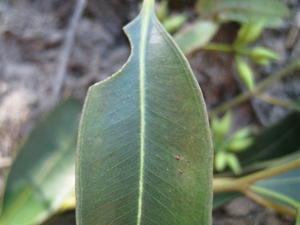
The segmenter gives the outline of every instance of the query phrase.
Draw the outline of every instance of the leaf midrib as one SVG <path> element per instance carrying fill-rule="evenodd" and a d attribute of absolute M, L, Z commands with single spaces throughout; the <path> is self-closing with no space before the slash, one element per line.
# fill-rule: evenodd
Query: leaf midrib
<path fill-rule="evenodd" d="M 146 13 L 142 16 L 141 27 L 141 37 L 139 49 L 139 89 L 140 97 L 139 95 L 140 105 L 140 157 L 139 180 L 138 200 L 137 217 L 137 225 L 141 225 L 142 217 L 143 203 L 144 181 L 145 147 L 145 125 L 146 127 L 145 118 L 145 101 L 146 97 L 145 88 L 146 66 L 145 59 L 146 61 L 146 55 L 145 55 L 147 43 L 147 38 L 149 30 L 149 24 L 152 7 L 153 1 L 145 1 L 143 8 L 144 13 Z"/>

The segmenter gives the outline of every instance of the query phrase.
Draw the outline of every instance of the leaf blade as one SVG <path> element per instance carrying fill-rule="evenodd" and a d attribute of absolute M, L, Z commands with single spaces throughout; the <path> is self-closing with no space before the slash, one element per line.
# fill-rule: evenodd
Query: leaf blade
<path fill-rule="evenodd" d="M 81 104 L 73 100 L 69 100 L 60 105 L 43 121 L 39 125 L 32 133 L 23 146 L 13 165 L 9 174 L 4 197 L 3 208 L 0 218 L 0 225 L 26 225 L 37 224 L 45 220 L 47 217 L 55 212 L 68 194 L 72 191 L 74 184 L 75 156 L 77 119 L 81 110 Z"/>
<path fill-rule="evenodd" d="M 77 193 L 78 199 L 77 216 L 79 225 L 88 224 L 112 224 L 166 224 L 209 224 L 211 209 L 211 192 L 212 160 L 211 141 L 209 135 L 207 117 L 201 92 L 186 60 L 171 38 L 165 31 L 154 15 L 153 6 L 147 6 L 147 0 L 140 16 L 125 28 L 133 48 L 132 54 L 122 70 L 105 81 L 92 87 L 89 92 L 81 122 L 78 149 L 77 178 Z M 176 155 L 183 155 L 182 160 L 177 160 Z M 99 201 L 93 201 L 96 195 Z M 177 97 L 170 92 L 177 92 Z"/>

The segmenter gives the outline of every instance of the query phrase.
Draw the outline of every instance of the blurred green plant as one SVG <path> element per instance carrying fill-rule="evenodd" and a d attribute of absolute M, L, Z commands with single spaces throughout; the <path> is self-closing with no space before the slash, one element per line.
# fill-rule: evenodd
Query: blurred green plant
<path fill-rule="evenodd" d="M 168 0 L 162 0 L 157 10 L 157 17 L 163 25 L 168 32 L 173 33 L 175 32 L 182 27 L 187 20 L 187 15 L 183 13 L 179 14 L 171 14 L 168 8 Z"/>
<path fill-rule="evenodd" d="M 262 130 L 259 134 L 254 137 L 251 145 L 245 150 L 238 155 L 241 165 L 243 165 L 243 170 L 239 178 L 226 178 L 224 182 L 224 174 L 217 175 L 217 176 L 214 180 L 215 184 L 214 197 L 214 206 L 218 207 L 227 202 L 237 197 L 242 193 L 264 205 L 272 208 L 284 214 L 295 216 L 296 214 L 295 208 L 288 207 L 284 204 L 276 204 L 277 200 L 271 200 L 269 196 L 258 194 L 262 190 L 255 189 L 256 183 L 264 183 L 264 181 L 269 179 L 268 177 L 276 176 L 278 176 L 272 173 L 276 172 L 276 174 L 286 173 L 286 171 L 291 171 L 300 167 L 297 163 L 293 166 L 289 168 L 287 167 L 283 170 L 277 169 L 283 165 L 287 165 L 296 159 L 300 159 L 300 142 L 299 138 L 300 126 L 300 112 L 293 112 L 275 124 Z M 299 190 L 296 182 L 298 178 L 296 176 L 296 180 L 289 183 L 284 189 L 285 195 L 293 196 L 294 190 Z M 253 174 L 261 174 L 262 171 L 269 171 L 271 168 L 272 172 L 267 177 L 263 176 L 252 176 Z M 244 180 L 244 185 L 240 184 L 234 188 L 233 187 L 238 184 L 233 182 L 238 179 Z M 243 179 L 249 175 L 253 177 L 251 182 L 253 185 L 249 186 L 249 179 Z M 227 189 L 230 181 L 232 185 L 230 189 Z M 244 188 L 239 189 L 242 185 Z M 273 182 L 268 184 L 274 184 Z M 255 191 L 258 193 L 253 193 Z"/>
<path fill-rule="evenodd" d="M 253 90 L 255 87 L 255 79 L 253 70 L 250 65 L 249 60 L 257 64 L 265 66 L 269 66 L 272 61 L 279 60 L 280 56 L 272 50 L 266 47 L 261 46 L 249 47 L 254 42 L 259 38 L 264 28 L 264 24 L 260 22 L 256 23 L 252 22 L 250 23 L 246 23 L 241 25 L 241 27 L 233 44 L 228 44 L 210 43 L 203 47 L 203 49 L 208 50 L 219 51 L 234 54 L 235 58 L 236 71 L 241 80 L 246 86 L 248 89 Z"/>
<path fill-rule="evenodd" d="M 300 157 L 294 158 L 284 164 L 273 166 L 275 167 L 270 168 L 238 178 L 218 178 L 214 179 L 214 193 L 220 193 L 229 192 L 231 196 L 233 192 L 239 192 L 244 194 L 258 202 L 268 207 L 270 207 L 278 211 L 292 216 L 296 216 L 296 224 L 298 225 L 300 221 L 300 216 L 299 212 L 300 202 L 298 191 L 300 187 L 300 182 L 299 178 L 300 172 Z"/>
<path fill-rule="evenodd" d="M 242 171 L 240 163 L 237 154 L 247 149 L 251 145 L 253 141 L 252 136 L 250 138 L 251 130 L 248 126 L 244 128 L 236 131 L 231 134 L 232 124 L 232 112 L 228 112 L 221 118 L 213 118 L 211 122 L 211 128 L 213 137 L 215 153 L 215 168 L 217 172 L 223 172 L 228 166 L 232 171 L 233 173 L 237 175 L 241 173 Z"/>
<path fill-rule="evenodd" d="M 69 100 L 60 104 L 37 126 L 29 137 L 22 146 L 10 170 L 6 185 L 0 218 L 0 225 L 28 225 L 39 224 L 55 213 L 61 206 L 65 199 L 72 191 L 74 187 L 75 159 L 77 130 L 81 108 L 81 104 L 74 100 Z"/>
<path fill-rule="evenodd" d="M 187 55 L 191 54 L 200 48 L 208 43 L 218 30 L 218 24 L 211 21 L 207 21 L 197 20 L 196 21 L 186 26 L 178 32 L 176 33 L 174 37 L 181 50 Z"/>
<path fill-rule="evenodd" d="M 279 55 L 272 50 L 262 46 L 258 46 L 250 47 L 261 35 L 265 28 L 275 28 L 283 25 L 283 19 L 289 15 L 289 11 L 285 4 L 278 0 L 198 0 L 196 7 L 200 17 L 192 25 L 188 25 L 179 31 L 175 36 L 178 44 L 184 53 L 188 55 L 199 49 L 218 51 L 234 54 L 237 74 L 241 80 L 248 89 L 253 90 L 255 86 L 255 78 L 251 62 L 268 67 L 272 61 L 280 59 Z M 217 31 L 220 23 L 235 21 L 240 23 L 241 27 L 233 44 L 212 43 L 208 43 Z"/>
<path fill-rule="evenodd" d="M 289 15 L 289 11 L 287 7 L 282 0 L 277 0 L 198 0 L 196 8 L 199 14 L 202 18 L 209 19 L 221 23 L 231 21 L 235 21 L 241 23 L 249 23 L 250 21 L 255 22 L 264 23 L 268 27 L 277 27 L 283 25 L 283 19 Z"/>

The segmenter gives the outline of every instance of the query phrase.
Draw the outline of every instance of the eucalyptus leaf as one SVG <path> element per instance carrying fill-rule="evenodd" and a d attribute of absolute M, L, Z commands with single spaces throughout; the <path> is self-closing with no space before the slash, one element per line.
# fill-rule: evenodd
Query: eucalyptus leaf
<path fill-rule="evenodd" d="M 75 156 L 77 129 L 81 108 L 81 104 L 73 100 L 69 100 L 60 105 L 45 119 L 36 128 L 21 148 L 19 154 L 13 164 L 8 177 L 0 220 L 0 225 L 32 225 L 39 224 L 58 209 L 66 197 L 72 190 L 74 186 Z"/>
<path fill-rule="evenodd" d="M 154 13 L 154 0 L 145 0 L 141 14 L 125 28 L 132 46 L 132 52 L 128 61 L 119 72 L 108 79 L 91 87 L 86 98 L 79 132 L 76 188 L 77 200 L 77 225 L 118 225 L 122 224 L 139 225 L 187 225 L 211 224 L 212 194 L 211 182 L 212 178 L 212 149 L 207 116 L 204 101 L 199 87 L 188 63 L 175 43 L 157 19 Z"/>

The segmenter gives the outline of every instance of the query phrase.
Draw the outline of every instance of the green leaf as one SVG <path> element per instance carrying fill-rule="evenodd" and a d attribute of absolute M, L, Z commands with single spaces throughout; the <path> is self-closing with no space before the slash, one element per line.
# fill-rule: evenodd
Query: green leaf
<path fill-rule="evenodd" d="M 240 174 L 242 170 L 238 159 L 237 156 L 231 153 L 227 153 L 226 156 L 226 160 L 227 164 L 229 167 L 234 173 L 236 175 Z"/>
<path fill-rule="evenodd" d="M 247 62 L 245 60 L 238 56 L 236 56 L 236 65 L 238 73 L 239 76 L 245 85 L 251 90 L 253 90 L 255 86 L 255 81 L 253 72 L 251 68 Z"/>
<path fill-rule="evenodd" d="M 218 30 L 218 26 L 216 23 L 209 21 L 196 21 L 196 22 L 185 27 L 181 30 L 175 35 L 175 39 L 181 50 L 186 54 L 192 53 L 194 51 L 200 48 L 209 42 Z"/>
<path fill-rule="evenodd" d="M 245 138 L 241 139 L 231 139 L 233 140 L 229 143 L 228 148 L 228 150 L 232 152 L 236 152 L 236 153 L 244 151 L 248 147 L 253 143 L 253 139 L 251 138 Z"/>
<path fill-rule="evenodd" d="M 286 172 L 279 175 L 273 176 L 269 178 L 261 180 L 257 182 L 251 186 L 250 190 L 253 194 L 258 196 L 263 199 L 263 203 L 267 205 L 276 209 L 283 209 L 288 212 L 290 211 L 295 212 L 292 214 L 296 214 L 296 210 L 300 208 L 300 197 L 299 193 L 300 187 L 300 169 L 298 165 L 298 168 Z"/>
<path fill-rule="evenodd" d="M 164 21 L 167 17 L 169 13 L 168 4 L 168 0 L 162 0 L 157 11 L 157 16 L 160 21 Z"/>
<path fill-rule="evenodd" d="M 248 22 L 250 23 L 243 24 L 239 31 L 236 39 L 234 45 L 237 48 L 242 48 L 247 45 L 255 41 L 260 36 L 262 32 L 264 27 L 264 23 L 262 22 Z"/>
<path fill-rule="evenodd" d="M 278 60 L 280 58 L 278 54 L 267 48 L 259 46 L 260 47 L 256 47 L 251 50 L 250 56 L 253 61 L 259 64 L 266 65 L 268 65 L 269 64 L 271 60 Z"/>
<path fill-rule="evenodd" d="M 163 24 L 165 28 L 167 31 L 172 33 L 176 31 L 186 22 L 187 18 L 187 16 L 183 14 L 178 14 L 180 15 L 172 15 L 166 18 L 163 22 Z"/>
<path fill-rule="evenodd" d="M 230 140 L 227 147 L 229 151 L 236 152 L 241 152 L 243 151 L 253 143 L 253 138 L 248 136 L 251 134 L 251 130 L 249 127 L 245 127 L 245 128 L 239 130 L 233 134 L 230 138 Z"/>
<path fill-rule="evenodd" d="M 177 46 L 156 18 L 154 12 L 154 4 L 152 0 L 146 0 L 141 13 L 125 30 L 129 37 L 132 47 L 132 52 L 128 61 L 119 72 L 108 79 L 91 87 L 87 96 L 81 122 L 78 146 L 77 182 L 77 217 L 78 225 L 115 225 L 119 224 L 142 225 L 162 224 L 167 225 L 188 225 L 211 224 L 212 192 L 211 188 L 212 170 L 212 149 L 207 116 L 202 95 L 198 85 L 187 61 Z"/>
<path fill-rule="evenodd" d="M 241 164 L 245 166 L 249 166 L 253 164 L 270 160 L 282 157 L 295 152 L 299 151 L 300 141 L 299 137 L 300 129 L 300 112 L 292 113 L 277 123 L 269 127 L 264 129 L 254 140 L 252 145 L 243 152 L 240 155 Z"/>
<path fill-rule="evenodd" d="M 226 155 L 227 153 L 224 151 L 219 151 L 216 153 L 215 160 L 215 165 L 216 171 L 220 172 L 224 170 L 226 167 L 227 163 L 226 158 L 227 160 Z"/>
<path fill-rule="evenodd" d="M 300 197 L 299 193 L 300 187 L 300 167 L 299 169 L 295 169 L 279 175 L 266 179 L 260 181 L 256 183 L 252 186 L 252 190 L 257 190 L 253 192 L 263 193 L 263 195 L 275 201 L 279 201 L 294 207 L 297 208 L 300 204 Z M 281 199 L 278 195 L 277 197 L 275 193 L 282 195 L 280 196 L 284 196 L 286 197 Z M 286 199 L 290 199 L 290 201 L 288 200 Z"/>
<path fill-rule="evenodd" d="M 241 139 L 249 137 L 251 133 L 251 131 L 250 127 L 247 127 L 243 128 L 237 131 L 232 135 L 231 139 Z"/>
<path fill-rule="evenodd" d="M 2 213 L 0 219 L 0 225 L 27 225 L 38 224 L 43 221 L 57 210 L 65 198 L 72 190 L 74 186 L 75 158 L 75 151 L 78 121 L 81 108 L 81 104 L 76 101 L 70 100 L 58 106 L 46 119 L 41 122 L 21 148 L 20 152 L 12 166 L 7 182 L 4 198 Z"/>
<path fill-rule="evenodd" d="M 219 142 L 223 142 L 230 131 L 231 130 L 232 120 L 232 114 L 229 110 L 221 119 L 215 118 L 213 118 L 212 123 L 212 129 L 215 141 L 216 140 L 219 144 Z"/>
<path fill-rule="evenodd" d="M 276 27 L 282 25 L 283 19 L 289 15 L 289 11 L 286 5 L 280 0 L 199 0 L 197 7 L 199 12 L 202 17 L 207 18 L 214 18 L 218 20 L 225 21 L 235 21 L 245 23 L 260 21 L 265 23 L 269 27 Z"/>

